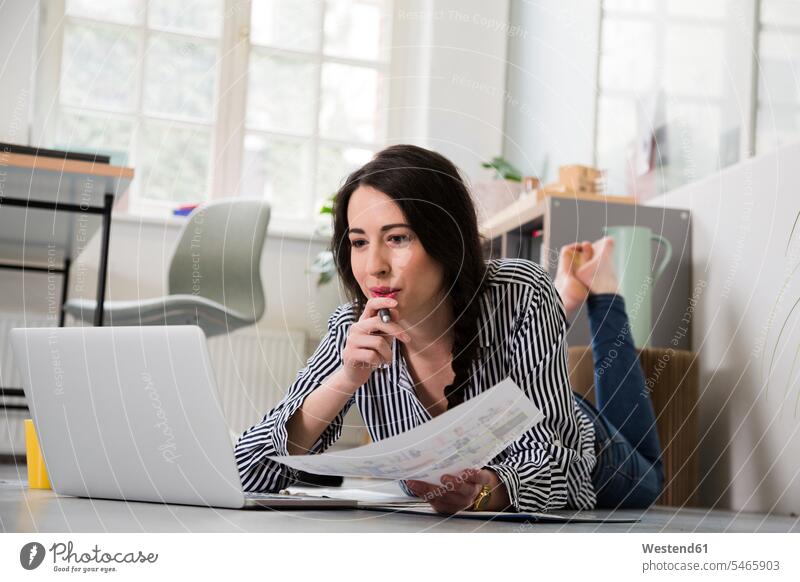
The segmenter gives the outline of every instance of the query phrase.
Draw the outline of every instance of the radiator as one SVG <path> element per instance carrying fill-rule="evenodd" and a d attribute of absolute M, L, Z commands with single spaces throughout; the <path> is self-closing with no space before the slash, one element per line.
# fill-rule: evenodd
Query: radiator
<path fill-rule="evenodd" d="M 208 339 L 209 351 L 216 375 L 219 394 L 225 417 L 233 437 L 262 418 L 282 397 L 307 358 L 305 333 L 301 331 L 265 330 L 258 328 L 245 328 L 228 335 Z M 7 335 L 13 327 L 36 327 L 53 325 L 44 315 L 38 320 L 24 319 L 20 313 L 0 313 L 0 387 L 21 387 L 21 379 L 13 363 L 13 354 Z M 24 438 L 23 419 L 29 417 L 28 411 L 2 410 L 0 414 L 0 454 L 24 455 Z"/>
<path fill-rule="evenodd" d="M 281 399 L 308 357 L 305 353 L 305 333 L 246 328 L 233 333 L 213 338 L 208 341 L 210 355 L 216 374 L 221 403 L 230 429 L 237 434 L 256 422 Z"/>

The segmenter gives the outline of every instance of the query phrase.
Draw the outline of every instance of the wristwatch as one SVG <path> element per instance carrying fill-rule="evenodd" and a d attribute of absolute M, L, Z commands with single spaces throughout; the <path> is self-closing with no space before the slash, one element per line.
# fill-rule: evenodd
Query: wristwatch
<path fill-rule="evenodd" d="M 480 511 L 484 509 L 488 504 L 490 500 L 492 490 L 489 485 L 483 485 L 481 489 L 475 499 L 471 507 L 471 511 Z"/>

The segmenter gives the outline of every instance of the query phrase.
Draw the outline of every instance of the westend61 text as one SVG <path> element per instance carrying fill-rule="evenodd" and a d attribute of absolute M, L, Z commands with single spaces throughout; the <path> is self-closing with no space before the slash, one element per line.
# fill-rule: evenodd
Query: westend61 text
<path fill-rule="evenodd" d="M 703 544 L 695 543 L 696 544 L 680 545 L 675 545 L 667 544 L 663 545 L 651 544 L 642 544 L 643 553 L 675 553 L 679 554 L 686 553 L 708 553 L 708 549 L 707 544 Z"/>

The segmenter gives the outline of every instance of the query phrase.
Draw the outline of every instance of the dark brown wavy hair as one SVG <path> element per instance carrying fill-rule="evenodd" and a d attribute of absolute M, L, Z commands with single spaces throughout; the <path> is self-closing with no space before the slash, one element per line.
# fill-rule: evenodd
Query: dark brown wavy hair
<path fill-rule="evenodd" d="M 356 320 L 360 317 L 367 300 L 352 272 L 347 208 L 351 195 L 360 186 L 370 186 L 389 196 L 399 206 L 427 253 L 443 267 L 445 288 L 452 305 L 454 316 L 453 370 L 455 375 L 453 383 L 444 389 L 449 409 L 463 402 L 465 388 L 469 382 L 472 364 L 478 353 L 479 298 L 484 290 L 486 267 L 482 252 L 482 240 L 479 234 L 475 207 L 464 180 L 453 163 L 438 153 L 412 145 L 395 145 L 382 150 L 368 163 L 351 174 L 336 195 L 333 209 L 334 223 L 332 250 L 339 275 L 349 298 L 355 304 Z"/>

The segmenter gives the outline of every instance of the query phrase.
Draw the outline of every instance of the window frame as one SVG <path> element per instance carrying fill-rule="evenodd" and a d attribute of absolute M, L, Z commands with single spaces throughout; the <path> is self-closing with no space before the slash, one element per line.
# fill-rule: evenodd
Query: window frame
<path fill-rule="evenodd" d="M 326 2 L 322 1 L 320 20 L 323 27 L 317 45 L 314 50 L 305 51 L 249 42 L 248 61 L 246 66 L 249 67 L 249 56 L 254 50 L 273 56 L 299 57 L 312 59 L 316 69 L 313 98 L 316 104 L 316 111 L 312 130 L 310 134 L 288 132 L 251 127 L 247 126 L 247 108 L 245 102 L 241 117 L 242 133 L 242 149 L 246 134 L 253 134 L 267 139 L 272 138 L 295 140 L 307 140 L 311 152 L 307 165 L 311 175 L 309 195 L 314 199 L 317 195 L 318 177 L 317 169 L 320 146 L 328 145 L 372 150 L 377 152 L 388 139 L 389 119 L 389 101 L 390 89 L 387 82 L 391 77 L 392 58 L 389 48 L 392 43 L 394 17 L 388 17 L 393 14 L 394 0 L 382 0 L 384 7 L 384 17 L 382 21 L 384 42 L 377 60 L 362 59 L 329 55 L 324 53 L 324 26 L 326 14 Z M 323 68 L 325 63 L 331 63 L 370 69 L 377 71 L 379 85 L 384 84 L 378 95 L 377 112 L 384 112 L 378 124 L 377 141 L 371 142 L 323 137 L 320 132 L 320 112 L 322 105 L 322 82 Z M 317 217 L 312 208 L 311 216 L 300 218 L 279 218 L 282 228 L 293 231 L 302 230 L 309 220 L 313 220 Z M 240 192 L 244 149 L 236 161 L 238 164 L 237 185 L 228 184 L 228 188 Z M 251 8 L 251 0 L 247 0 L 247 29 L 249 38 Z M 247 79 L 249 70 L 247 68 L 236 72 L 243 79 Z"/>

